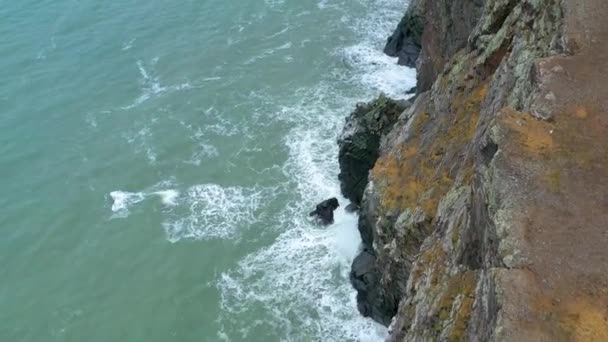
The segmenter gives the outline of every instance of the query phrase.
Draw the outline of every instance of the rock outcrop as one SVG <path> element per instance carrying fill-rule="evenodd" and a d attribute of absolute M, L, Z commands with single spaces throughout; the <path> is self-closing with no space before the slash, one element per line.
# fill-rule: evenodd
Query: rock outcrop
<path fill-rule="evenodd" d="M 422 51 L 417 64 L 419 94 L 413 105 L 382 129 L 378 153 L 362 198 L 359 227 L 364 245 L 362 253 L 354 262 L 351 279 L 359 294 L 359 309 L 365 315 L 390 326 L 390 341 L 608 341 L 608 206 L 608 88 L 604 87 L 608 72 L 608 2 L 601 0 L 443 0 L 426 2 L 423 13 Z M 345 193 L 355 189 L 342 178 Z"/>
<path fill-rule="evenodd" d="M 398 117 L 409 104 L 407 101 L 395 101 L 381 95 L 379 98 L 367 104 L 359 104 L 346 121 L 344 131 L 339 139 L 339 160 L 341 172 L 339 176 L 342 194 L 358 206 L 360 205 L 364 189 L 368 180 L 368 174 L 378 158 L 380 141 L 381 137 L 390 131 Z"/>
<path fill-rule="evenodd" d="M 392 57 L 398 57 L 398 64 L 410 67 L 415 67 L 422 47 L 421 43 L 424 24 L 424 8 L 426 0 L 412 0 L 405 15 L 400 22 L 392 35 L 388 38 L 384 49 L 384 53 Z"/>
<path fill-rule="evenodd" d="M 334 212 L 339 206 L 339 201 L 335 198 L 330 198 L 316 205 L 315 211 L 310 212 L 309 216 L 315 218 L 320 224 L 325 225 L 329 225 L 334 223 Z"/>

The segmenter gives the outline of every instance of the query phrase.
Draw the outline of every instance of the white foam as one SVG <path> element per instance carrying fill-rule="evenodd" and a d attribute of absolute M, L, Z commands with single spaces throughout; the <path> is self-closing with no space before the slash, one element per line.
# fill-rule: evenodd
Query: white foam
<path fill-rule="evenodd" d="M 354 291 L 348 281 L 350 263 L 356 252 L 359 242 L 355 224 L 356 217 L 338 210 L 335 225 L 326 230 L 311 227 L 310 223 L 301 215 L 294 217 L 293 212 L 287 211 L 283 223 L 289 227 L 272 245 L 248 256 L 240 262 L 236 269 L 222 274 L 217 286 L 220 291 L 222 312 L 220 322 L 232 326 L 240 323 L 240 315 L 252 306 L 261 311 L 264 317 L 269 316 L 273 318 L 260 323 L 264 329 L 269 329 L 279 336 L 289 336 L 289 340 L 308 340 L 315 336 L 322 340 L 333 341 L 349 340 L 364 341 L 380 341 L 386 336 L 386 329 L 370 320 L 363 318 L 356 310 L 356 299 Z M 251 330 L 256 328 L 256 324 L 251 324 L 234 339 L 246 339 Z"/>
<path fill-rule="evenodd" d="M 178 91 L 199 88 L 199 86 L 193 86 L 188 82 L 166 86 L 161 84 L 159 77 L 152 75 L 145 67 L 143 61 L 139 60 L 136 62 L 141 78 L 140 82 L 141 86 L 141 94 L 129 105 L 120 107 L 125 110 L 129 110 L 137 107 L 147 101 L 153 98 L 166 93 L 170 93 Z M 153 66 L 158 63 L 158 57 L 151 59 L 150 65 Z"/>
<path fill-rule="evenodd" d="M 360 44 L 346 48 L 342 52 L 346 61 L 350 65 L 354 67 L 366 71 L 360 73 L 355 76 L 355 81 L 360 83 L 367 88 L 375 89 L 393 98 L 402 99 L 407 97 L 405 87 L 415 85 L 416 79 L 416 74 L 415 69 L 401 66 L 397 64 L 397 58 L 392 58 L 385 55 L 376 48 L 365 44 Z"/>
<path fill-rule="evenodd" d="M 249 255 L 239 262 L 238 266 L 222 274 L 217 285 L 221 295 L 222 312 L 219 321 L 222 326 L 243 326 L 239 334 L 229 335 L 233 340 L 244 340 L 261 328 L 287 340 L 362 341 L 381 341 L 387 337 L 387 328 L 361 316 L 357 310 L 356 294 L 349 281 L 350 266 L 359 248 L 360 238 L 356 226 L 358 216 L 345 213 L 343 209 L 349 202 L 339 196 L 336 138 L 343 126 L 344 118 L 358 101 L 370 100 L 382 92 L 396 98 L 404 98 L 406 91 L 416 83 L 413 71 L 397 65 L 395 59 L 384 56 L 381 45 L 397 23 L 406 4 L 392 0 L 367 0 L 365 5 L 374 9 L 367 18 L 351 18 L 346 14 L 342 21 L 355 25 L 361 36 L 357 45 L 337 49 L 334 55 L 346 62 L 347 67 L 329 75 L 314 88 L 295 89 L 293 98 L 297 102 L 284 104 L 274 113 L 270 114 L 271 119 L 290 123 L 293 128 L 285 138 L 290 157 L 282 169 L 297 189 L 298 199 L 287 204 L 279 216 L 277 231 L 282 232 L 272 244 Z M 316 227 L 305 215 L 318 202 L 332 196 L 338 196 L 342 206 L 335 214 L 335 224 L 326 229 Z M 247 312 L 249 307 L 255 307 L 265 319 L 261 322 L 251 322 Z M 358 89 L 350 93 L 335 91 L 341 81 L 353 85 Z M 323 0 L 317 5 L 324 10 L 335 5 Z"/>
<path fill-rule="evenodd" d="M 223 79 L 220 77 L 205 77 L 207 78 L 203 78 L 202 81 L 215 81 Z"/>
<path fill-rule="evenodd" d="M 405 5 L 399 0 L 362 0 L 371 10 L 367 18 L 353 18 L 346 15 L 335 25 L 354 25 L 361 34 L 358 45 L 339 48 L 333 53 L 347 63 L 341 65 L 313 88 L 294 89 L 294 94 L 284 103 L 264 106 L 273 101 L 263 89 L 250 92 L 250 100 L 255 103 L 262 102 L 265 113 L 261 121 L 286 123 L 292 129 L 283 141 L 288 150 L 288 160 L 281 169 L 289 179 L 289 193 L 295 188 L 297 194 L 281 208 L 268 205 L 283 189 L 246 185 L 202 184 L 179 190 L 175 184 L 167 184 L 137 193 L 121 193 L 112 206 L 128 208 L 142 201 L 149 195 L 160 196 L 163 205 L 163 227 L 170 242 L 177 242 L 184 239 L 212 240 L 217 239 L 238 239 L 244 231 L 261 222 L 269 224 L 265 231 L 274 231 L 278 235 L 273 242 L 246 256 L 235 266 L 219 275 L 216 284 L 221 297 L 221 311 L 218 322 L 222 329 L 217 332 L 217 338 L 223 340 L 248 340 L 256 330 L 264 329 L 287 341 L 381 341 L 387 336 L 387 329 L 361 316 L 357 310 L 356 294 L 349 282 L 350 265 L 358 250 L 360 239 L 356 226 L 357 216 L 343 212 L 348 201 L 340 197 L 341 208 L 336 213 L 335 224 L 327 228 L 319 228 L 305 215 L 319 201 L 339 194 L 336 137 L 343 127 L 344 118 L 358 101 L 371 99 L 381 92 L 400 98 L 414 83 L 413 72 L 396 65 L 396 60 L 382 55 L 381 44 L 397 22 Z M 213 106 L 205 110 L 206 122 L 213 123 L 199 127 L 181 122 L 188 130 L 197 150 L 190 161 L 196 164 L 220 153 L 206 139 L 208 134 L 227 136 L 247 133 L 247 128 Z M 142 93 L 127 110 L 152 98 L 174 90 L 176 86 L 165 86 L 155 74 L 153 62 L 146 64 L 139 60 L 137 66 L 141 77 Z M 247 62 L 251 63 L 274 54 L 289 62 L 290 42 L 264 51 Z M 321 0 L 318 6 L 327 10 L 341 7 L 331 1 Z M 146 143 L 149 132 L 134 135 L 133 143 Z M 255 308 L 259 320 L 251 320 L 251 308 Z M 344 83 L 348 84 L 350 92 L 341 92 Z M 284 1 L 267 0 L 278 6 Z M 391 11 L 381 10 L 390 2 Z M 310 40 L 304 40 L 298 44 L 305 45 Z M 214 77 L 202 81 L 215 81 Z"/>
<path fill-rule="evenodd" d="M 182 239 L 196 239 L 200 240 L 215 239 L 225 239 L 234 237 L 238 231 L 254 224 L 259 218 L 258 210 L 262 204 L 262 199 L 268 201 L 271 196 L 273 189 L 261 188 L 231 187 L 225 187 L 215 184 L 204 184 L 191 187 L 183 197 L 184 205 L 189 210 L 187 215 L 181 214 L 163 223 L 169 241 L 176 242 Z"/>
<path fill-rule="evenodd" d="M 212 158 L 219 156 L 219 151 L 215 146 L 200 142 L 195 148 L 196 150 L 188 160 L 184 161 L 187 164 L 197 165 L 197 166 L 201 165 L 203 161 Z"/>
<path fill-rule="evenodd" d="M 157 122 L 156 118 L 152 118 L 149 122 L 143 125 L 139 130 L 126 133 L 123 133 L 123 137 L 128 143 L 134 147 L 136 153 L 145 155 L 146 158 L 150 164 L 156 163 L 157 159 L 157 154 L 154 145 L 154 138 L 152 132 L 152 128 Z"/>
<path fill-rule="evenodd" d="M 347 19 L 347 22 L 353 24 L 360 36 L 357 44 L 339 49 L 336 53 L 356 72 L 351 76 L 350 81 L 360 84 L 364 89 L 373 90 L 385 93 L 391 97 L 400 99 L 408 97 L 405 92 L 416 84 L 416 78 L 415 69 L 397 65 L 397 59 L 385 55 L 382 50 L 386 38 L 395 27 L 406 6 L 404 2 L 391 0 L 369 0 L 368 6 L 373 6 L 378 9 L 372 12 L 367 18 Z"/>
<path fill-rule="evenodd" d="M 216 134 L 222 136 L 232 136 L 244 133 L 241 131 L 247 128 L 245 127 L 240 127 L 237 124 L 233 123 L 226 118 L 230 116 L 221 112 L 213 106 L 212 106 L 204 110 L 208 120 L 215 122 L 212 124 L 208 124 L 201 128 L 199 127 L 195 133 L 199 139 L 204 136 L 205 133 L 211 133 Z"/>
<path fill-rule="evenodd" d="M 246 65 L 249 65 L 273 55 L 279 51 L 289 49 L 293 46 L 292 42 L 286 42 L 281 45 L 271 48 L 265 50 L 261 53 L 258 55 L 252 57 L 247 60 L 242 64 Z"/>
<path fill-rule="evenodd" d="M 288 31 L 289 29 L 289 25 L 285 25 L 287 26 L 285 27 L 279 31 L 271 35 L 264 37 L 267 39 L 272 39 L 278 36 L 282 35 Z"/>
<path fill-rule="evenodd" d="M 151 196 L 158 196 L 163 204 L 168 207 L 173 207 L 178 205 L 178 201 L 180 194 L 179 190 L 166 188 L 173 185 L 173 181 L 163 181 L 143 191 L 133 192 L 118 190 L 110 192 L 109 196 L 112 200 L 112 204 L 111 209 L 113 213 L 112 218 L 124 218 L 128 217 L 130 213 L 129 210 L 135 205 L 142 202 Z"/>
<path fill-rule="evenodd" d="M 265 0 L 265 2 L 270 8 L 274 8 L 285 3 L 285 0 Z"/>
<path fill-rule="evenodd" d="M 142 201 L 145 199 L 145 194 L 140 192 L 129 192 L 123 191 L 117 190 L 119 191 L 113 191 L 109 194 L 113 202 L 111 209 L 114 213 L 124 216 L 128 215 L 128 211 L 129 207 Z"/>
<path fill-rule="evenodd" d="M 132 48 L 134 43 L 137 39 L 135 38 L 133 38 L 128 41 L 124 43 L 123 42 L 122 51 L 126 51 L 131 49 Z"/>
<path fill-rule="evenodd" d="M 175 206 L 178 204 L 177 200 L 180 194 L 179 191 L 172 189 L 168 189 L 170 190 L 165 190 L 153 192 L 152 194 L 160 196 L 162 203 L 168 206 Z"/>
<path fill-rule="evenodd" d="M 358 232 L 356 229 L 358 220 L 358 216 L 355 214 L 345 212 L 344 207 L 347 202 L 343 200 L 343 206 L 335 212 L 335 223 L 328 232 L 336 251 L 347 261 L 352 261 L 356 256 L 359 250 L 360 240 L 358 237 Z"/>

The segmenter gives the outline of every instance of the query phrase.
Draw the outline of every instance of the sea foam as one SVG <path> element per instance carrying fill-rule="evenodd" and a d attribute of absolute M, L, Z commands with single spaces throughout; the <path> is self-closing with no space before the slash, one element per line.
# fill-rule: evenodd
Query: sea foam
<path fill-rule="evenodd" d="M 239 240 L 245 230 L 262 222 L 272 225 L 263 229 L 276 233 L 273 241 L 249 253 L 230 268 L 218 273 L 215 285 L 220 297 L 220 315 L 217 320 L 219 327 L 229 327 L 215 333 L 222 340 L 247 340 L 260 333 L 270 333 L 278 339 L 288 341 L 382 341 L 387 335 L 387 328 L 361 316 L 357 310 L 356 293 L 349 282 L 350 266 L 359 248 L 360 238 L 357 229 L 357 216 L 343 211 L 348 201 L 341 196 L 337 176 L 338 172 L 336 139 L 343 126 L 344 119 L 359 101 L 370 100 L 381 92 L 396 98 L 404 98 L 406 91 L 416 83 L 413 70 L 396 65 L 396 60 L 382 55 L 382 43 L 396 24 L 405 7 L 404 2 L 392 0 L 363 0 L 364 5 L 372 10 L 363 18 L 344 16 L 343 20 L 332 25 L 352 25 L 359 36 L 357 45 L 339 47 L 332 52 L 335 59 L 343 62 L 313 87 L 293 89 L 293 96 L 283 103 L 264 103 L 261 114 L 254 111 L 251 118 L 289 125 L 290 129 L 283 142 L 288 154 L 287 161 L 280 167 L 289 184 L 274 187 L 251 185 L 227 185 L 210 183 L 181 188 L 171 186 L 173 193 L 163 188 L 117 197 L 112 207 L 127 208 L 144 200 L 148 194 L 158 195 L 166 206 L 169 202 L 174 206 L 163 212 L 163 226 L 168 240 L 175 243 L 185 240 Z M 211 104 L 202 113 L 217 124 L 198 127 L 184 124 L 191 132 L 195 144 L 207 144 L 203 136 L 210 133 L 225 136 L 246 135 L 250 128 L 240 126 Z M 340 199 L 341 207 L 335 212 L 335 224 L 326 228 L 316 226 L 305 214 L 318 202 L 334 195 Z M 167 91 L 141 61 L 138 65 L 142 79 L 142 103 L 149 96 Z M 286 54 L 297 47 L 290 44 L 264 51 L 244 64 L 273 55 Z M 191 162 L 198 164 L 202 157 L 216 157 L 217 148 L 201 146 L 201 155 L 194 154 Z M 251 102 L 275 100 L 262 89 L 249 94 Z M 270 207 L 267 203 L 285 193 L 286 186 L 291 196 L 280 206 Z M 335 9 L 341 5 L 322 0 L 317 5 L 323 11 Z M 344 83 L 351 85 L 348 92 L 339 92 Z M 272 1 L 272 6 L 279 8 L 284 1 Z M 252 309 L 260 319 L 252 319 Z"/>
<path fill-rule="evenodd" d="M 335 71 L 340 78 L 330 75 L 313 88 L 294 89 L 294 98 L 302 100 L 280 106 L 273 115 L 274 120 L 289 122 L 294 127 L 283 140 L 289 151 L 289 158 L 283 168 L 297 189 L 299 201 L 288 203 L 279 215 L 280 234 L 273 243 L 245 257 L 234 269 L 222 273 L 217 286 L 221 294 L 222 313 L 218 321 L 224 326 L 243 325 L 239 335 L 231 335 L 235 340 L 246 339 L 255 334 L 272 331 L 278 336 L 286 336 L 288 340 L 356 341 L 382 341 L 388 336 L 386 328 L 361 316 L 357 310 L 356 294 L 349 281 L 350 266 L 359 248 L 360 238 L 357 229 L 357 216 L 343 212 L 348 201 L 341 197 L 337 175 L 338 171 L 336 138 L 343 126 L 344 118 L 358 101 L 369 100 L 381 92 L 396 98 L 406 98 L 405 92 L 415 84 L 415 71 L 397 65 L 396 59 L 383 55 L 381 45 L 396 23 L 405 5 L 393 0 L 375 1 L 364 1 L 369 8 L 384 8 L 365 18 L 345 18 L 344 22 L 353 23 L 360 34 L 359 44 L 336 49 L 333 54 L 343 61 L 351 72 Z M 342 207 L 336 211 L 335 224 L 326 229 L 318 227 L 304 215 L 316 203 L 331 196 L 338 196 Z M 338 82 L 348 82 L 357 86 L 359 91 L 349 95 L 334 91 Z M 261 308 L 264 321 L 248 322 L 245 318 L 249 307 Z M 326 1 L 320 1 L 319 8 L 328 9 Z"/>
<path fill-rule="evenodd" d="M 178 204 L 177 200 L 180 194 L 179 191 L 172 189 L 163 190 L 148 192 L 143 191 L 141 192 L 131 192 L 118 190 L 110 192 L 109 195 L 112 201 L 111 209 L 113 213 L 113 218 L 126 218 L 130 213 L 131 207 L 145 200 L 151 196 L 158 196 L 164 205 L 170 207 L 175 206 Z"/>
<path fill-rule="evenodd" d="M 187 214 L 179 213 L 163 223 L 169 241 L 176 242 L 182 239 L 196 239 L 200 240 L 215 239 L 225 239 L 234 237 L 239 228 L 249 226 L 257 222 L 259 215 L 258 211 L 262 205 L 264 199 L 269 200 L 273 191 L 271 188 L 223 187 L 216 184 L 204 184 L 191 187 L 184 195 L 184 205 L 187 209 Z"/>
<path fill-rule="evenodd" d="M 119 191 L 113 191 L 109 194 L 113 202 L 111 208 L 112 212 L 119 215 L 124 216 L 128 215 L 129 207 L 140 202 L 144 200 L 145 196 L 143 193 L 139 192 L 133 193 L 134 192 Z"/>

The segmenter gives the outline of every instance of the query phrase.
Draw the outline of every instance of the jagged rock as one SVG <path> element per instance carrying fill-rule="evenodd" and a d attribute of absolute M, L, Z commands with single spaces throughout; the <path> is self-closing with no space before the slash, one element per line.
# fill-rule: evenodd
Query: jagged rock
<path fill-rule="evenodd" d="M 424 26 L 423 8 L 426 0 L 415 0 L 411 1 L 406 13 L 392 35 L 388 38 L 384 49 L 384 53 L 392 57 L 398 57 L 398 64 L 410 67 L 415 67 L 421 50 L 421 39 Z"/>
<path fill-rule="evenodd" d="M 360 205 L 364 189 L 367 183 L 369 170 L 372 168 L 378 157 L 378 153 L 381 137 L 389 131 L 395 123 L 402 112 L 411 105 L 408 101 L 394 101 L 385 96 L 381 96 L 368 104 L 359 104 L 353 113 L 347 118 L 344 130 L 338 142 L 340 148 L 339 155 L 340 172 L 339 176 L 342 194 L 357 205 Z"/>
<path fill-rule="evenodd" d="M 332 198 L 322 202 L 317 205 L 315 210 L 310 213 L 308 216 L 315 217 L 317 221 L 324 225 L 334 224 L 334 211 L 339 207 L 339 203 L 336 198 Z"/>

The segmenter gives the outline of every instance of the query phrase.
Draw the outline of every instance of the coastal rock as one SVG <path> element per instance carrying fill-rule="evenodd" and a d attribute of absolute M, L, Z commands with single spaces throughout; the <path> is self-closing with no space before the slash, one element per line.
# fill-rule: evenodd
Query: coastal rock
<path fill-rule="evenodd" d="M 421 38 L 421 50 L 417 65 L 417 89 L 419 93 L 429 90 L 450 59 L 460 50 L 465 48 L 470 34 L 478 22 L 484 8 L 484 4 L 492 7 L 494 0 L 435 0 L 433 1 L 425 1 L 424 14 L 424 27 Z"/>
<path fill-rule="evenodd" d="M 441 0 L 425 3 L 422 51 L 418 61 L 418 95 L 410 109 L 381 136 L 378 153 L 361 198 L 359 226 L 364 251 L 353 261 L 351 281 L 358 292 L 358 306 L 362 314 L 390 327 L 389 341 L 608 341 L 608 261 L 606 225 L 608 221 L 608 155 L 602 146 L 608 145 L 608 99 L 603 82 L 608 75 L 608 60 L 597 57 L 608 55 L 608 23 L 599 13 L 608 13 L 608 3 L 601 0 L 454 0 Z"/>
<path fill-rule="evenodd" d="M 322 202 L 317 205 L 315 210 L 310 213 L 309 216 L 314 217 L 320 223 L 324 225 L 329 225 L 334 223 L 334 212 L 339 206 L 339 201 L 335 198 L 331 198 Z"/>
<path fill-rule="evenodd" d="M 421 39 L 424 26 L 424 7 L 426 0 L 412 0 L 408 8 L 406 13 L 392 35 L 388 38 L 384 49 L 384 53 L 392 57 L 398 57 L 398 64 L 410 67 L 415 67 L 421 50 Z"/>
<path fill-rule="evenodd" d="M 345 211 L 349 213 L 355 213 L 359 211 L 359 206 L 354 203 L 351 203 L 346 206 Z"/>
<path fill-rule="evenodd" d="M 393 316 L 397 311 L 397 302 L 385 297 L 387 293 L 377 286 L 379 281 L 379 275 L 375 266 L 376 259 L 372 251 L 365 249 L 354 259 L 350 276 L 351 282 L 357 291 L 357 297 L 358 309 L 364 317 L 371 317 L 375 320 L 385 325 L 389 325 Z"/>
<path fill-rule="evenodd" d="M 378 157 L 378 150 L 380 145 L 381 137 L 390 130 L 397 120 L 399 116 L 411 103 L 404 101 L 395 101 L 381 95 L 379 98 L 367 104 L 359 104 L 355 110 L 346 120 L 345 128 L 338 142 L 339 146 L 339 157 L 340 171 L 339 178 L 341 185 L 341 190 L 345 197 L 357 205 L 361 204 L 363 192 L 368 180 L 368 174 Z"/>

